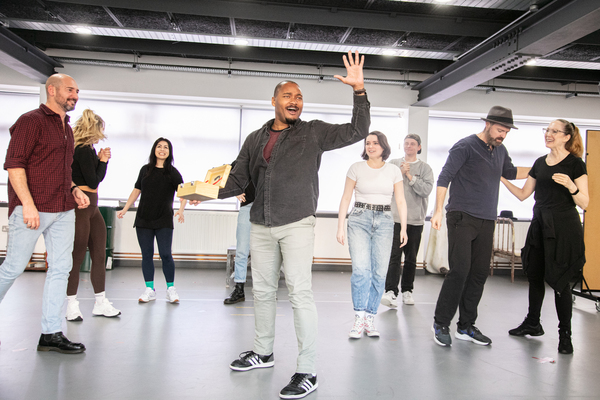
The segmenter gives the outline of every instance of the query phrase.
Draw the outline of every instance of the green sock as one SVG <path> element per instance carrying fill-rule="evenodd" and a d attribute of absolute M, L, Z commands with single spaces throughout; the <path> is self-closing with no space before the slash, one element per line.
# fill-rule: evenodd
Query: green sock
<path fill-rule="evenodd" d="M 150 288 L 154 290 L 154 281 L 149 281 L 145 282 L 146 287 Z"/>
<path fill-rule="evenodd" d="M 167 288 L 172 287 L 174 286 L 174 282 L 167 282 L 166 285 L 167 283 Z"/>

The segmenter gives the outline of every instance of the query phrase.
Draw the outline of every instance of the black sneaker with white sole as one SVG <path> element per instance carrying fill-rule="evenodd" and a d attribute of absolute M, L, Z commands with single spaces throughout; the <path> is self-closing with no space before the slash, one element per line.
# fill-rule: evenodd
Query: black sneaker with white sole
<path fill-rule="evenodd" d="M 245 371 L 257 368 L 268 368 L 274 366 L 274 357 L 272 352 L 270 355 L 260 355 L 252 351 L 248 351 L 240 354 L 239 359 L 233 361 L 230 365 L 230 369 L 237 371 Z"/>
<path fill-rule="evenodd" d="M 292 377 L 290 383 L 281 390 L 279 394 L 280 398 L 285 399 L 297 399 L 302 398 L 306 396 L 317 389 L 318 385 L 317 379 L 316 375 L 311 374 L 295 373 Z"/>
<path fill-rule="evenodd" d="M 454 335 L 458 339 L 472 342 L 479 345 L 490 345 L 492 342 L 490 338 L 482 334 L 478 328 L 472 325 L 464 329 L 458 328 Z"/>

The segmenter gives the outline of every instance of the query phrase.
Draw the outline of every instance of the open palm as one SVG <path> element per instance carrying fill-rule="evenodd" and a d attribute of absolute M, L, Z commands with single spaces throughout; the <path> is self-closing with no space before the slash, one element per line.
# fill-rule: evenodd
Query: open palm
<path fill-rule="evenodd" d="M 359 55 L 358 51 L 355 52 L 353 57 L 353 53 L 349 51 L 347 56 L 344 54 L 343 59 L 347 72 L 346 78 L 339 75 L 334 75 L 334 79 L 335 77 L 345 84 L 352 86 L 354 90 L 364 89 L 364 78 L 363 74 L 364 56 Z"/>

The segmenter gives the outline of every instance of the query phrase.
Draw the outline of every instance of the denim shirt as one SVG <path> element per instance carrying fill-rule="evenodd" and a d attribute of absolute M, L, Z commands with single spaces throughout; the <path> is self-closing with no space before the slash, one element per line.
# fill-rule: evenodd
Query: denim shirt
<path fill-rule="evenodd" d="M 271 227 L 282 226 L 316 214 L 319 191 L 318 172 L 323 152 L 340 148 L 353 144 L 368 136 L 370 123 L 370 104 L 366 96 L 354 96 L 353 114 L 351 122 L 346 124 L 332 124 L 317 120 L 307 122 L 300 120 L 282 131 L 273 149 L 269 163 L 263 158 L 263 151 L 269 139 L 269 132 L 274 120 L 268 121 L 263 127 L 249 135 L 244 143 L 224 188 L 219 191 L 219 198 L 225 198 L 241 194 L 250 180 L 256 185 L 256 196 L 251 211 L 250 222 Z"/>

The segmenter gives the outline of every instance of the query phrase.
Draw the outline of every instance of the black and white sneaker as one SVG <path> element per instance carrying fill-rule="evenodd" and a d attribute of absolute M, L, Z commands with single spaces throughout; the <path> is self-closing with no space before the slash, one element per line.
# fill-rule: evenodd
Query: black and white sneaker
<path fill-rule="evenodd" d="M 274 358 L 273 353 L 269 355 L 260 355 L 252 351 L 248 351 L 240 354 L 239 359 L 233 361 L 230 365 L 230 369 L 237 371 L 245 371 L 257 368 L 268 368 L 274 366 Z"/>
<path fill-rule="evenodd" d="M 297 399 L 302 398 L 306 396 L 317 389 L 318 385 L 317 379 L 316 375 L 299 373 L 295 373 L 292 377 L 290 383 L 281 390 L 279 394 L 280 398 L 285 399 Z"/>

